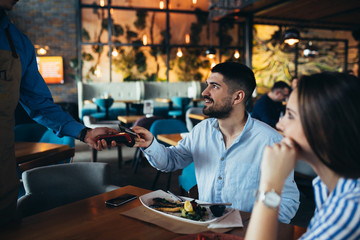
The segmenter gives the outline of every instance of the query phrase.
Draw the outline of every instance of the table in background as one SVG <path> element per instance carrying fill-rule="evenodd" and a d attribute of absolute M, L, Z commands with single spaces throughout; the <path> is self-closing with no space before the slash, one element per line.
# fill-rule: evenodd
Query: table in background
<path fill-rule="evenodd" d="M 15 158 L 20 170 L 24 171 L 34 167 L 42 166 L 50 164 L 59 161 L 61 161 L 74 156 L 74 148 L 71 148 L 67 145 L 49 143 L 35 142 L 15 142 Z"/>
<path fill-rule="evenodd" d="M 135 122 L 139 119 L 143 117 L 145 117 L 145 115 L 132 115 L 128 116 L 118 116 L 118 120 L 122 122 L 123 124 L 127 125 L 131 124 Z"/>
<path fill-rule="evenodd" d="M 130 114 L 130 106 L 133 105 L 136 109 L 137 114 L 140 114 L 141 112 L 142 107 L 143 109 L 143 102 L 140 100 L 115 100 L 116 103 L 125 103 L 126 107 L 126 115 L 129 116 Z"/>
<path fill-rule="evenodd" d="M 182 138 L 181 134 L 180 133 L 177 133 L 173 134 L 161 134 L 157 135 L 157 138 L 158 140 L 166 143 L 173 146 L 176 146 L 178 143 Z"/>
<path fill-rule="evenodd" d="M 202 121 L 203 120 L 207 118 L 208 118 L 208 116 L 201 114 L 189 113 L 188 116 L 190 118 Z"/>
<path fill-rule="evenodd" d="M 173 103 L 170 98 L 156 98 L 155 101 L 164 103 L 168 103 L 169 109 L 170 110 L 174 109 L 173 108 Z M 197 99 L 192 99 L 192 100 L 194 107 L 197 107 L 198 106 L 198 102 L 204 101 L 204 99 L 202 98 L 195 98 Z"/>
<path fill-rule="evenodd" d="M 102 194 L 69 204 L 38 214 L 25 218 L 19 223 L 14 223 L 0 231 L 0 239 L 24 240 L 31 239 L 35 239 L 39 240 L 46 239 L 100 239 L 104 240 L 117 238 L 126 239 L 172 239 L 180 235 L 167 230 L 152 224 L 122 215 L 120 213 L 142 205 L 139 199 L 129 202 L 119 207 L 113 208 L 106 207 L 104 202 L 109 199 L 113 198 L 126 193 L 133 194 L 140 196 L 152 191 L 131 186 L 126 186 L 116 190 Z M 294 230 L 294 226 L 280 223 L 278 233 L 280 239 L 293 239 Z M 235 235 L 244 236 L 250 217 L 250 213 L 240 212 L 245 228 L 234 228 L 230 233 Z"/>

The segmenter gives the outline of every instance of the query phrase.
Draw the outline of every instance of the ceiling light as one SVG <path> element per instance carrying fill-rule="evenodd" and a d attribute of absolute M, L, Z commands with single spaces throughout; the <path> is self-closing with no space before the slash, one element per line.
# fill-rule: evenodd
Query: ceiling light
<path fill-rule="evenodd" d="M 240 58 L 240 54 L 238 50 L 235 50 L 234 55 L 234 56 L 235 59 L 239 59 Z"/>
<path fill-rule="evenodd" d="M 215 58 L 216 54 L 216 52 L 215 48 L 212 47 L 208 48 L 205 52 L 206 56 L 211 59 Z"/>
<path fill-rule="evenodd" d="M 143 45 L 147 45 L 147 36 L 145 33 L 143 36 Z"/>
<path fill-rule="evenodd" d="M 190 34 L 187 33 L 185 36 L 185 43 L 188 44 L 190 43 Z"/>
<path fill-rule="evenodd" d="M 284 38 L 284 42 L 290 45 L 292 45 L 298 43 L 300 40 L 300 34 L 298 30 L 293 28 L 291 29 L 289 29 L 285 31 Z"/>
<path fill-rule="evenodd" d="M 181 48 L 178 48 L 178 50 L 176 54 L 180 59 L 183 55 L 182 50 L 181 52 Z"/>
<path fill-rule="evenodd" d="M 160 9 L 164 9 L 164 1 L 162 0 L 160 0 L 159 7 Z"/>

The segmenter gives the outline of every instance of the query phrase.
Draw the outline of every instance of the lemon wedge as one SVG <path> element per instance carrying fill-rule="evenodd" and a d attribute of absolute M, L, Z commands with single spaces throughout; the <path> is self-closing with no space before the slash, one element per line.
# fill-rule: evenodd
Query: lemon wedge
<path fill-rule="evenodd" d="M 193 209 L 192 205 L 190 201 L 185 201 L 184 206 L 184 210 L 188 212 L 192 212 L 193 210 Z"/>

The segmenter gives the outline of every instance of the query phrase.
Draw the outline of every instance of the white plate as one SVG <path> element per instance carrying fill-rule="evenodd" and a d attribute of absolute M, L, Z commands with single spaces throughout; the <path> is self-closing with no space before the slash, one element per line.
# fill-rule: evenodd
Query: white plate
<path fill-rule="evenodd" d="M 164 212 L 154 209 L 150 207 L 149 206 L 153 204 L 153 198 L 165 198 L 165 199 L 173 201 L 177 201 L 177 199 L 173 196 L 161 190 L 159 190 L 140 196 L 139 198 L 142 204 L 148 209 L 158 214 L 174 219 L 184 222 L 200 225 L 204 225 L 206 226 L 225 217 L 233 211 L 234 210 L 230 208 L 226 208 L 224 214 L 220 217 L 214 217 L 209 208 L 205 206 L 207 213 L 204 220 L 200 221 L 193 220 L 181 217 L 181 213 L 179 212 L 175 213 L 169 212 Z M 193 200 L 192 198 L 182 197 L 183 198 L 190 201 Z M 201 201 L 197 201 L 199 204 L 200 202 Z M 205 203 L 206 202 L 202 202 L 201 203 Z"/>

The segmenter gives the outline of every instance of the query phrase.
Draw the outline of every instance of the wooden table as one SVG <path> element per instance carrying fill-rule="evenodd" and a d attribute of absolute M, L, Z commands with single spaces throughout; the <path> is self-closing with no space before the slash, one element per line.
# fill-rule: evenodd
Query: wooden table
<path fill-rule="evenodd" d="M 61 161 L 74 156 L 74 149 L 70 149 L 68 145 L 56 144 L 51 143 L 29 142 L 15 142 L 15 158 L 18 166 L 21 171 L 25 171 L 26 170 L 34 167 L 41 166 L 53 163 L 57 161 Z"/>
<path fill-rule="evenodd" d="M 125 103 L 126 107 L 126 115 L 129 116 L 130 114 L 130 105 L 133 104 L 142 104 L 144 103 L 140 100 L 116 100 L 113 102 L 121 103 Z M 139 109 L 137 109 L 137 112 L 139 112 Z"/>
<path fill-rule="evenodd" d="M 119 119 L 122 123 L 126 124 L 130 124 L 135 122 L 139 119 L 143 117 L 145 117 L 145 115 L 132 115 L 128 116 L 118 116 L 118 121 Z"/>
<path fill-rule="evenodd" d="M 202 121 L 203 120 L 207 118 L 208 118 L 208 116 L 201 114 L 190 113 L 188 114 L 189 118 L 190 118 Z"/>
<path fill-rule="evenodd" d="M 173 145 L 171 146 L 176 146 L 178 143 L 182 138 L 181 134 L 179 133 L 175 133 L 177 134 L 161 134 L 157 135 L 157 139 L 168 144 Z"/>
<path fill-rule="evenodd" d="M 127 203 L 117 208 L 109 208 L 105 206 L 105 201 L 125 193 L 133 194 L 140 196 L 151 191 L 131 186 L 126 186 L 110 192 L 105 193 L 53 209 L 42 213 L 25 218 L 19 223 L 15 223 L 0 231 L 0 239 L 22 240 L 33 239 L 41 240 L 44 239 L 99 239 L 103 240 L 112 239 L 145 239 L 149 240 L 168 239 L 172 239 L 181 235 L 169 231 L 152 224 L 121 215 L 120 213 L 142 205 L 138 199 Z M 294 226 L 279 223 L 279 239 L 293 239 L 294 231 Z M 250 214 L 245 212 L 241 212 L 242 219 L 245 227 L 233 229 L 230 233 L 235 235 L 244 236 L 249 222 Z"/>

